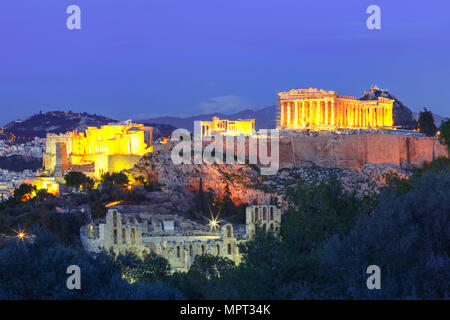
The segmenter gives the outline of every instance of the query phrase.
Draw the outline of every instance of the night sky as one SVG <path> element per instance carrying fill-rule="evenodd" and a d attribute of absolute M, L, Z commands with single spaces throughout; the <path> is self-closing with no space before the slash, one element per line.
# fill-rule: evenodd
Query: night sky
<path fill-rule="evenodd" d="M 91 0 L 0 0 L 0 125 L 41 111 L 64 110 L 102 114 L 116 119 L 143 118 L 166 115 L 185 116 L 216 111 L 229 113 L 248 108 L 256 109 L 274 105 L 277 92 L 293 88 L 316 87 L 358 97 L 373 84 L 390 91 L 414 111 L 427 107 L 437 114 L 450 117 L 450 2 L 446 0 L 433 1 L 327 0 Z M 81 30 L 68 30 L 66 26 L 66 8 L 73 3 L 81 7 Z M 366 28 L 367 7 L 372 4 L 381 6 L 381 30 L 370 30 Z"/>

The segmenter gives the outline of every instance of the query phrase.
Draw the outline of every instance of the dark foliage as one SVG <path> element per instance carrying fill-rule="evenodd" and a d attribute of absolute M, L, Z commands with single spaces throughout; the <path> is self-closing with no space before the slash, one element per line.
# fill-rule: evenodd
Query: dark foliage
<path fill-rule="evenodd" d="M 417 129 L 422 133 L 429 137 L 435 136 L 437 131 L 437 129 L 434 123 L 433 115 L 432 112 L 424 108 L 424 111 L 419 112 L 419 115 L 417 125 Z"/>
<path fill-rule="evenodd" d="M 76 250 L 70 247 L 64 247 L 59 244 L 57 238 L 51 235 L 39 233 L 33 244 L 27 240 L 23 243 L 10 242 L 0 251 L 0 299 L 179 299 L 183 298 L 178 290 L 170 288 L 167 284 L 158 281 L 151 284 L 141 283 L 130 285 L 122 276 L 120 267 L 108 253 L 101 253 L 94 257 L 81 250 Z M 81 273 L 81 290 L 69 290 L 66 285 L 68 276 L 67 267 L 71 265 L 76 265 L 80 267 Z"/>

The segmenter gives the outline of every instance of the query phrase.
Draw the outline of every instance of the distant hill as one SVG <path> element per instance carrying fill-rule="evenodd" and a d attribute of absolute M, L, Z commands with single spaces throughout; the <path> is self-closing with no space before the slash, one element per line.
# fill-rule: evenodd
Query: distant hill
<path fill-rule="evenodd" d="M 386 90 L 383 90 L 376 87 L 372 87 L 369 92 L 364 92 L 360 99 L 361 100 L 377 100 L 379 96 L 395 100 L 393 107 L 393 115 L 394 125 L 398 125 L 402 127 L 402 129 L 408 129 L 410 130 L 415 129 L 417 122 L 414 116 L 412 111 L 407 107 L 395 96 L 390 93 Z"/>
<path fill-rule="evenodd" d="M 22 119 L 13 121 L 4 126 L 4 131 L 12 134 L 20 139 L 31 139 L 35 137 L 45 138 L 48 133 L 64 133 L 68 131 L 77 130 L 81 131 L 91 126 L 100 126 L 111 122 L 115 122 L 115 120 L 102 116 L 94 114 L 57 111 L 50 111 L 52 112 L 41 113 Z"/>
<path fill-rule="evenodd" d="M 34 158 L 30 158 L 23 156 L 14 155 L 7 157 L 0 157 L 0 168 L 12 171 L 20 172 L 24 170 L 30 170 L 35 171 L 42 167 L 42 160 Z"/>
<path fill-rule="evenodd" d="M 256 130 L 266 128 L 268 129 L 275 128 L 276 124 L 276 106 L 271 106 L 257 110 L 244 110 L 237 113 L 227 115 L 220 113 L 205 114 L 188 117 L 173 117 L 167 116 L 163 117 L 159 117 L 143 120 L 136 120 L 136 122 L 152 123 L 157 124 L 169 124 L 177 128 L 182 128 L 193 131 L 194 127 L 194 121 L 211 120 L 215 116 L 224 119 L 234 120 L 243 119 L 255 119 Z"/>
<path fill-rule="evenodd" d="M 136 121 L 136 123 L 142 123 L 146 126 L 148 126 L 153 127 L 152 136 L 152 140 L 156 140 L 162 137 L 168 137 L 172 135 L 172 132 L 177 128 L 173 126 L 168 124 L 151 123 L 139 121 Z"/>
<path fill-rule="evenodd" d="M 60 111 L 50 111 L 52 112 L 40 113 L 30 117 L 10 122 L 4 126 L 0 132 L 0 139 L 11 140 L 15 140 L 15 142 L 20 142 L 32 140 L 35 137 L 45 138 L 48 133 L 63 133 L 74 130 L 83 131 L 89 127 L 98 127 L 110 123 L 117 122 L 117 120 L 95 114 L 66 112 Z M 158 139 L 162 136 L 168 136 L 175 128 L 166 124 L 155 124 L 153 131 L 153 139 Z"/>
<path fill-rule="evenodd" d="M 439 128 L 442 122 L 447 120 L 448 118 L 441 116 L 437 114 L 433 113 L 433 117 L 435 125 Z M 417 122 L 419 116 L 419 112 L 413 112 L 413 115 Z"/>

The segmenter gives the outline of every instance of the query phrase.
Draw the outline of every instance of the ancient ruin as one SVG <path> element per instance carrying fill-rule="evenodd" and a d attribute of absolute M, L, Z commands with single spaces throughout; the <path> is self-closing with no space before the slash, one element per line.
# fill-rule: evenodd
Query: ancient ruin
<path fill-rule="evenodd" d="M 346 128 L 350 129 L 389 128 L 393 128 L 393 119 L 392 112 L 394 100 L 378 96 L 378 100 L 359 100 L 351 96 L 342 96 L 333 91 L 327 91 L 320 89 L 310 88 L 308 89 L 293 89 L 288 92 L 282 92 L 278 93 L 280 102 L 280 109 L 278 129 L 297 129 L 330 130 L 338 128 Z"/>
<path fill-rule="evenodd" d="M 281 209 L 271 205 L 255 205 L 246 208 L 246 225 L 234 225 L 224 221 L 220 223 L 210 221 L 209 225 L 192 221 L 182 216 L 144 213 L 122 213 L 116 208 L 110 208 L 107 213 L 105 221 L 98 223 L 91 223 L 81 228 L 81 241 L 86 251 L 95 252 L 102 250 L 113 250 L 115 254 L 123 253 L 130 251 L 142 258 L 151 251 L 167 259 L 171 266 L 173 271 L 188 271 L 197 255 L 210 254 L 228 258 L 238 264 L 241 260 L 238 244 L 251 238 L 255 233 L 257 226 L 261 227 L 263 231 L 277 233 L 281 220 Z"/>
<path fill-rule="evenodd" d="M 251 135 L 255 133 L 255 119 L 237 120 L 230 120 L 220 119 L 217 117 L 213 117 L 211 121 L 200 121 L 200 131 L 201 137 L 206 136 L 221 135 L 232 136 L 247 135 Z"/>
<path fill-rule="evenodd" d="M 79 133 L 75 131 L 64 134 L 55 134 L 51 133 L 47 134 L 46 145 L 46 149 L 44 155 L 44 171 L 49 175 L 53 175 L 57 177 L 63 176 L 66 170 L 83 171 L 86 175 L 98 178 L 103 174 L 107 172 L 117 172 L 132 168 L 139 160 L 144 155 L 152 151 L 152 128 L 139 124 L 134 124 L 130 121 L 123 121 L 125 122 L 113 123 L 100 127 L 90 127 L 84 132 Z"/>

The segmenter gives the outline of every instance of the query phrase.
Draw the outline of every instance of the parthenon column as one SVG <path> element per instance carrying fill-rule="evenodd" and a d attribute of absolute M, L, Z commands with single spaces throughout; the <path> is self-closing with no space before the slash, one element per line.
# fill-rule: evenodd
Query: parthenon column
<path fill-rule="evenodd" d="M 301 112 L 301 118 L 302 116 L 301 124 L 303 128 L 306 126 L 305 115 L 305 102 L 303 99 L 301 102 L 302 107 Z"/>
<path fill-rule="evenodd" d="M 291 104 L 290 100 L 287 104 L 286 109 L 286 124 L 289 128 L 290 127 L 291 121 Z"/>
<path fill-rule="evenodd" d="M 346 125 L 346 103 L 344 102 L 342 102 L 342 126 L 345 127 Z"/>
<path fill-rule="evenodd" d="M 358 126 L 362 127 L 360 126 L 362 126 L 362 119 L 361 104 L 358 104 Z"/>
<path fill-rule="evenodd" d="M 333 101 L 331 101 L 331 117 L 330 122 L 333 127 L 335 124 L 335 102 Z"/>
<path fill-rule="evenodd" d="M 298 113 L 299 103 L 297 99 L 295 102 L 294 100 L 294 126 L 298 126 L 298 117 L 299 111 Z"/>
<path fill-rule="evenodd" d="M 344 110 L 343 125 L 346 127 L 348 123 L 348 104 L 345 102 L 343 102 L 344 108 L 343 108 Z"/>
<path fill-rule="evenodd" d="M 354 127 L 355 125 L 356 120 L 355 117 L 355 103 L 353 102 L 349 104 L 351 105 L 350 121 L 351 125 L 349 126 Z"/>
<path fill-rule="evenodd" d="M 342 113 L 341 104 L 338 100 L 337 104 L 336 108 L 337 108 L 337 124 L 340 128 L 342 122 L 341 117 Z"/>
<path fill-rule="evenodd" d="M 280 126 L 284 126 L 285 121 L 284 118 L 285 117 L 284 110 L 284 103 L 281 102 L 280 105 Z"/>
<path fill-rule="evenodd" d="M 313 110 L 313 106 L 311 100 L 308 100 L 309 110 L 309 122 L 310 126 L 314 124 L 313 113 L 314 115 Z"/>
<path fill-rule="evenodd" d="M 315 106 L 314 121 L 315 125 L 319 125 L 320 123 L 319 105 L 319 101 L 315 100 Z"/>
<path fill-rule="evenodd" d="M 329 124 L 328 109 L 329 109 L 328 107 L 329 101 L 325 101 L 325 115 L 324 122 L 325 120 L 325 125 L 328 125 Z"/>

